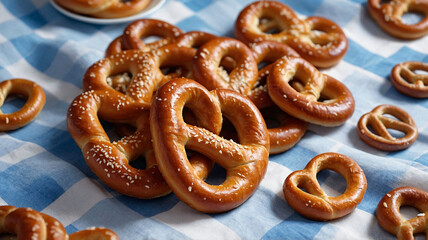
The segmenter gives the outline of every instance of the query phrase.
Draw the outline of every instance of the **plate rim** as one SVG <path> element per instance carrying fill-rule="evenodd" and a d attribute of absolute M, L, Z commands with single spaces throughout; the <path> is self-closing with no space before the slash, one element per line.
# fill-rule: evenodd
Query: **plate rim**
<path fill-rule="evenodd" d="M 68 17 L 76 20 L 88 23 L 105 25 L 106 24 L 117 24 L 124 23 L 139 19 L 156 11 L 167 1 L 165 0 L 151 0 L 154 1 L 158 1 L 154 5 L 150 7 L 150 4 L 147 8 L 147 10 L 143 10 L 143 11 L 137 14 L 131 16 L 120 18 L 111 18 L 107 19 L 99 18 L 95 18 L 77 14 L 70 11 L 64 8 L 56 3 L 55 0 L 49 0 L 50 4 L 59 12 Z M 149 3 L 152 4 L 154 3 Z"/>

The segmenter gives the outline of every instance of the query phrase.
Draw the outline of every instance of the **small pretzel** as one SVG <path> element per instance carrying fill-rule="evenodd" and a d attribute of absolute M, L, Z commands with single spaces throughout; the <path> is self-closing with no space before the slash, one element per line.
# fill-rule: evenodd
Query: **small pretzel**
<path fill-rule="evenodd" d="M 210 213 L 227 211 L 240 205 L 249 198 L 256 189 L 265 174 L 268 162 L 269 140 L 265 124 L 260 113 L 251 101 L 232 90 L 220 89 L 209 92 L 203 86 L 192 80 L 182 78 L 169 81 L 158 89 L 156 96 L 156 101 L 153 102 L 150 115 L 151 130 L 153 137 L 153 144 L 159 168 L 168 184 L 176 195 L 184 202 L 196 210 Z M 213 160 L 226 170 L 226 180 L 220 185 L 210 185 L 199 178 L 195 173 L 187 160 L 186 148 L 199 152 Z M 222 125 L 222 112 L 232 123 L 238 131 L 240 144 L 226 140 L 218 136 Z M 198 126 L 186 124 L 181 115 L 183 107 L 189 107 L 197 119 Z"/>
<path fill-rule="evenodd" d="M 401 240 L 414 239 L 414 234 L 425 233 L 427 239 L 428 237 L 428 193 L 416 188 L 410 187 L 400 187 L 389 192 L 381 199 L 377 207 L 376 215 L 379 223 L 385 230 L 397 236 L 397 239 Z M 400 213 L 400 206 L 413 206 L 421 212 L 415 217 L 408 220 L 404 219 Z"/>
<path fill-rule="evenodd" d="M 302 58 L 288 57 L 283 57 L 274 63 L 267 82 L 269 95 L 276 105 L 289 114 L 299 119 L 312 123 L 325 126 L 336 126 L 344 123 L 347 119 L 351 117 L 354 111 L 355 105 L 352 94 L 344 84 L 330 76 L 319 72 L 316 68 Z"/>
<path fill-rule="evenodd" d="M 113 0 L 113 3 L 109 6 L 101 11 L 90 14 L 91 16 L 99 18 L 121 18 L 131 16 L 141 12 L 143 10 L 150 4 L 151 0 L 126 0 L 128 1 L 120 0 Z"/>
<path fill-rule="evenodd" d="M 253 43 L 265 40 L 272 40 L 288 44 L 293 48 L 304 58 L 317 67 L 329 67 L 338 63 L 344 56 L 348 48 L 348 41 L 342 29 L 335 23 L 327 19 L 319 17 L 310 17 L 305 20 L 299 19 L 293 11 L 287 5 L 274 1 L 258 1 L 249 5 L 240 12 L 235 24 L 235 36 L 240 40 L 246 43 Z"/>
<path fill-rule="evenodd" d="M 221 88 L 224 89 L 232 89 L 242 94 L 247 95 L 257 79 L 257 65 L 251 50 L 246 45 L 239 41 L 231 38 L 226 38 L 216 38 L 206 43 L 199 48 L 194 63 L 194 74 L 195 80 L 204 85 L 207 89 L 212 90 Z M 226 56 L 234 60 L 233 69 L 224 69 L 222 68 L 221 63 Z M 230 74 L 225 71 L 229 70 Z"/>
<path fill-rule="evenodd" d="M 359 120 L 357 129 L 360 137 L 367 144 L 375 148 L 386 151 L 398 151 L 409 147 L 414 142 L 415 142 L 418 136 L 418 132 L 417 127 L 412 117 L 405 111 L 393 105 L 379 105 L 370 112 L 363 115 Z M 388 132 L 388 128 L 397 130 L 402 132 L 406 135 L 398 139 Z M 389 114 L 397 118 L 398 120 L 385 116 L 385 114 Z M 369 126 L 375 131 L 373 132 L 367 127 Z"/>
<path fill-rule="evenodd" d="M 48 215 L 41 213 L 29 208 L 17 208 L 13 206 L 6 205 L 4 206 L 0 206 L 0 234 L 5 233 L 11 234 L 17 237 L 17 239 L 58 240 L 119 240 L 119 237 L 111 230 L 103 228 L 94 228 L 74 233 L 68 236 L 62 224 L 56 219 Z"/>
<path fill-rule="evenodd" d="M 384 31 L 396 37 L 404 39 L 414 39 L 422 37 L 428 33 L 428 1 L 410 0 L 392 0 L 384 3 L 380 0 L 369 0 L 367 3 L 367 7 L 369 12 L 371 16 Z M 403 22 L 402 16 L 406 13 L 411 11 L 415 11 L 424 15 L 423 19 L 417 23 L 413 24 L 407 24 Z"/>
<path fill-rule="evenodd" d="M 27 98 L 25 105 L 19 110 L 13 113 L 5 114 L 0 111 L 0 131 L 8 131 L 17 129 L 26 125 L 35 119 L 42 109 L 45 103 L 45 95 L 43 90 L 40 86 L 33 82 L 25 79 L 13 79 L 0 82 L 0 107 L 3 105 L 8 95 L 15 94 Z"/>
<path fill-rule="evenodd" d="M 404 62 L 396 65 L 392 70 L 390 78 L 392 83 L 397 90 L 409 96 L 420 98 L 428 98 L 428 74 L 418 74 L 413 71 L 419 70 L 423 71 L 428 72 L 428 64 L 423 62 L 407 61 L 409 62 Z"/>
<path fill-rule="evenodd" d="M 283 188 L 284 196 L 291 207 L 304 216 L 311 219 L 324 221 L 336 219 L 344 216 L 352 212 L 362 200 L 367 188 L 367 182 L 363 170 L 359 167 L 357 163 L 347 156 L 336 153 L 323 153 L 313 158 L 306 166 L 303 170 L 296 171 L 290 174 L 284 182 Z M 323 191 L 317 180 L 316 176 L 318 172 L 325 169 L 332 170 L 337 172 L 345 178 L 347 185 L 345 192 L 341 195 L 336 197 L 330 197 Z"/>
<path fill-rule="evenodd" d="M 137 49 L 146 52 L 153 50 L 174 42 L 177 37 L 183 32 L 178 28 L 166 22 L 160 20 L 150 19 L 142 19 L 133 22 L 126 27 L 122 36 L 123 42 L 125 49 Z M 149 43 L 145 43 L 141 40 L 150 36 L 157 36 L 162 39 Z"/>

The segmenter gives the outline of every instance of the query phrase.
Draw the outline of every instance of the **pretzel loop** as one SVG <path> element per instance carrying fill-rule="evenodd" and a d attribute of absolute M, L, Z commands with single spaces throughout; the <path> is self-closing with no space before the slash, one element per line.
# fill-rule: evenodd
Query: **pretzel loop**
<path fill-rule="evenodd" d="M 392 83 L 397 90 L 409 96 L 420 98 L 428 98 L 428 75 L 424 74 L 418 74 L 414 72 L 418 70 L 428 72 L 428 64 L 421 62 L 409 61 L 398 64 L 392 69 L 390 78 Z"/>
<path fill-rule="evenodd" d="M 414 39 L 422 37 L 428 33 L 428 4 L 426 1 L 408 0 L 392 0 L 388 2 L 382 4 L 381 0 L 369 0 L 367 3 L 367 7 L 371 16 L 384 31 L 396 37 L 406 39 Z M 407 24 L 403 22 L 402 17 L 404 14 L 411 11 L 415 11 L 424 15 L 423 19 L 417 23 L 413 24 Z"/>
<path fill-rule="evenodd" d="M 151 110 L 151 130 L 153 137 L 153 143 L 160 170 L 173 191 L 180 199 L 196 210 L 206 212 L 222 212 L 235 208 L 241 204 L 253 193 L 263 177 L 266 170 L 268 158 L 269 141 L 265 124 L 256 108 L 249 100 L 230 90 L 217 90 L 209 92 L 199 84 L 191 80 L 182 78 L 168 82 L 157 91 L 157 100 L 153 104 Z M 221 185 L 210 185 L 196 176 L 187 160 L 185 148 L 197 151 L 213 160 L 226 169 L 227 177 Z M 222 123 L 222 113 L 237 127 L 240 144 L 226 140 L 218 136 Z M 184 122 L 181 116 L 181 112 L 184 106 L 190 108 L 197 118 L 198 126 L 189 125 Z"/>
<path fill-rule="evenodd" d="M 396 235 L 398 239 L 414 239 L 414 234 L 423 233 L 428 237 L 428 193 L 416 188 L 408 187 L 400 187 L 389 192 L 381 199 L 377 207 L 376 216 L 380 225 L 387 231 Z M 413 218 L 408 220 L 404 219 L 400 213 L 400 206 L 410 206 L 414 207 L 420 211 L 420 214 Z"/>
<path fill-rule="evenodd" d="M 271 98 L 282 110 L 293 116 L 302 120 L 316 124 L 327 126 L 334 126 L 342 124 L 353 114 L 355 105 L 353 97 L 347 87 L 337 80 L 327 75 L 322 74 L 313 66 L 301 58 L 289 57 L 284 57 L 275 62 L 268 79 L 268 91 Z"/>
<path fill-rule="evenodd" d="M 415 123 L 412 117 L 405 111 L 393 105 L 379 105 L 370 112 L 363 115 L 358 122 L 358 134 L 362 140 L 371 146 L 384 151 L 395 151 L 404 149 L 410 146 L 417 139 L 418 131 Z M 396 138 L 389 133 L 388 129 L 394 129 L 404 133 L 404 137 Z M 397 118 L 397 120 L 384 116 L 386 113 Z M 369 130 L 368 126 L 371 126 L 375 132 Z"/>
<path fill-rule="evenodd" d="M 340 27 L 330 20 L 319 17 L 310 17 L 304 20 L 299 19 L 295 13 L 287 5 L 274 1 L 259 1 L 249 5 L 241 12 L 236 21 L 235 28 L 235 34 L 238 39 L 246 43 L 253 43 L 265 40 L 272 40 L 288 44 L 296 50 L 301 56 L 309 61 L 314 65 L 318 67 L 329 67 L 335 65 L 346 53 L 348 46 L 348 40 Z"/>
<path fill-rule="evenodd" d="M 15 94 L 20 96 L 24 96 L 27 100 L 23 107 L 17 111 L 12 113 L 6 114 L 0 110 L 0 131 L 5 131 L 14 130 L 24 126 L 36 118 L 41 111 L 45 103 L 45 95 L 43 90 L 40 86 L 33 82 L 25 79 L 10 79 L 12 80 L 7 80 L 0 83 L 0 107 L 2 106 L 8 95 Z"/>
<path fill-rule="evenodd" d="M 307 218 L 326 221 L 342 217 L 352 212 L 361 201 L 366 191 L 367 184 L 365 176 L 362 169 L 351 159 L 347 156 L 335 153 L 324 153 L 313 158 L 306 166 L 303 170 L 296 171 L 290 174 L 284 182 L 283 189 L 285 198 L 292 208 Z M 345 178 L 347 185 L 345 192 L 341 195 L 337 197 L 331 197 L 324 193 L 316 178 L 317 173 L 325 169 L 333 170 L 337 172 Z"/>

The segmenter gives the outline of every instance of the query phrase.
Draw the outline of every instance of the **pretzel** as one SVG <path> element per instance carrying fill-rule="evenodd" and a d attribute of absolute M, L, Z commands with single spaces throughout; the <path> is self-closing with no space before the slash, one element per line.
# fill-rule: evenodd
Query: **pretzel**
<path fill-rule="evenodd" d="M 187 47 L 198 48 L 209 41 L 213 39 L 218 38 L 216 36 L 205 32 L 199 31 L 193 31 L 182 34 L 176 38 L 175 43 L 177 45 L 183 47 Z"/>
<path fill-rule="evenodd" d="M 325 221 L 336 219 L 344 216 L 352 212 L 362 200 L 367 188 L 367 182 L 363 170 L 359 167 L 357 163 L 350 158 L 344 155 L 330 152 L 318 155 L 309 162 L 303 170 L 296 171 L 292 173 L 285 179 L 283 187 L 284 196 L 291 207 L 299 213 L 304 216 L 311 219 Z M 317 180 L 316 176 L 318 172 L 325 169 L 334 170 L 345 178 L 347 185 L 345 192 L 339 196 L 335 197 L 328 196 L 322 189 Z"/>
<path fill-rule="evenodd" d="M 84 159 L 93 172 L 107 185 L 114 190 L 125 195 L 141 198 L 153 198 L 165 195 L 171 191 L 159 171 L 153 154 L 149 126 L 149 103 L 137 101 L 130 97 L 119 93 L 113 90 L 92 90 L 83 93 L 74 99 L 68 111 L 67 120 L 68 130 L 77 144 L 82 150 Z M 130 124 L 137 129 L 132 135 L 123 137 L 119 141 L 111 143 L 100 122 L 98 116 L 105 121 Z M 192 159 L 192 163 L 198 175 L 202 178 L 206 177 L 212 166 L 211 162 L 204 158 L 197 156 Z M 146 156 L 146 169 L 136 169 L 128 164 L 140 156 Z"/>
<path fill-rule="evenodd" d="M 409 147 L 414 142 L 415 142 L 418 136 L 418 132 L 417 127 L 412 117 L 406 112 L 398 107 L 391 105 L 379 105 L 370 112 L 363 115 L 359 120 L 357 128 L 359 137 L 367 144 L 375 148 L 386 151 L 398 151 Z M 398 138 L 394 137 L 388 132 L 388 128 L 397 130 L 405 134 L 405 136 Z M 389 114 L 398 119 L 398 120 L 385 116 L 385 114 Z M 375 131 L 373 132 L 367 127 L 369 126 Z"/>
<path fill-rule="evenodd" d="M 0 206 L 0 234 L 5 233 L 14 235 L 19 239 L 56 240 L 64 240 L 68 239 L 73 240 L 119 240 L 119 237 L 111 230 L 103 228 L 94 228 L 74 233 L 68 236 L 62 224 L 56 219 L 48 215 L 41 213 L 29 208 L 17 208 L 13 206 L 6 205 L 4 206 Z"/>
<path fill-rule="evenodd" d="M 111 5 L 118 0 L 93 0 L 89 1 L 87 0 L 55 0 L 56 3 L 65 8 L 74 12 L 82 14 L 90 14 L 98 12 L 103 10 L 107 8 Z"/>
<path fill-rule="evenodd" d="M 151 100 L 154 91 L 166 81 L 174 77 L 188 76 L 192 76 L 192 61 L 196 50 L 184 47 L 166 46 L 149 53 L 143 53 L 137 50 L 128 50 L 111 56 L 95 63 L 89 67 L 84 76 L 82 82 L 82 87 L 84 91 L 93 90 L 107 90 L 113 88 L 109 83 L 114 84 L 114 80 L 110 77 L 127 71 L 132 75 L 128 81 L 124 81 L 120 84 L 116 85 L 116 89 L 122 89 L 121 91 L 132 97 L 136 101 L 143 102 L 149 104 Z M 181 66 L 180 71 L 171 74 L 167 76 L 162 73 L 161 68 L 171 66 Z"/>
<path fill-rule="evenodd" d="M 392 0 L 383 4 L 380 0 L 369 0 L 367 3 L 367 7 L 370 15 L 383 30 L 393 36 L 404 39 L 414 39 L 422 37 L 428 33 L 428 1 L 408 0 Z M 405 13 L 413 11 L 420 13 L 424 15 L 423 19 L 417 23 L 413 24 L 407 24 L 403 21 L 402 17 Z"/>
<path fill-rule="evenodd" d="M 8 131 L 17 129 L 22 127 L 34 120 L 41 111 L 45 103 L 45 95 L 43 90 L 40 86 L 33 82 L 25 79 L 12 79 L 0 82 L 0 108 L 8 96 L 14 94 L 27 98 L 25 105 L 19 110 L 15 112 L 7 114 L 0 112 L 0 131 Z"/>
<path fill-rule="evenodd" d="M 382 228 L 391 233 L 396 235 L 398 240 L 414 239 L 414 234 L 425 233 L 427 239 L 428 237 L 428 193 L 416 188 L 410 187 L 399 187 L 387 193 L 379 202 L 376 212 L 377 219 Z M 400 206 L 413 206 L 421 212 L 415 217 L 408 220 L 404 219 L 400 213 Z"/>
<path fill-rule="evenodd" d="M 133 22 L 126 27 L 122 36 L 122 38 L 125 49 L 137 49 L 146 52 L 153 50 L 174 42 L 177 37 L 183 32 L 178 28 L 166 22 L 160 20 L 150 19 L 142 19 Z M 157 36 L 162 39 L 149 43 L 145 43 L 141 40 L 150 36 Z"/>
<path fill-rule="evenodd" d="M 244 8 L 240 13 L 235 24 L 235 36 L 240 40 L 248 44 L 258 42 L 265 40 L 271 40 L 286 43 L 294 49 L 304 58 L 317 67 L 330 67 L 338 63 L 344 56 L 348 48 L 348 41 L 342 29 L 335 23 L 327 19 L 319 17 L 310 17 L 304 20 L 299 19 L 293 11 L 287 5 L 274 1 L 257 1 Z"/>
<path fill-rule="evenodd" d="M 225 89 L 232 89 L 242 94 L 247 95 L 257 79 L 257 65 L 250 49 L 240 41 L 230 38 L 221 37 L 211 40 L 200 47 L 196 55 L 193 68 L 195 80 L 204 85 L 207 89 L 212 90 L 220 88 Z M 222 59 L 227 57 L 233 59 L 233 69 L 224 69 L 221 65 Z"/>
<path fill-rule="evenodd" d="M 183 78 L 169 81 L 158 89 L 155 100 L 152 105 L 150 116 L 151 129 L 154 149 L 159 168 L 168 184 L 177 196 L 191 207 L 199 211 L 211 213 L 228 211 L 240 205 L 247 200 L 256 189 L 265 174 L 268 162 L 269 140 L 265 124 L 258 110 L 251 101 L 232 90 L 222 89 L 214 90 L 210 92 L 197 82 Z M 210 185 L 199 178 L 188 163 L 185 148 L 199 152 L 213 160 L 226 170 L 226 179 L 221 185 Z M 218 136 L 222 125 L 222 112 L 231 122 L 237 128 L 240 144 L 226 140 Z M 188 107 L 194 114 L 198 122 L 197 126 L 187 124 L 182 120 L 181 112 L 184 107 Z"/>
<path fill-rule="evenodd" d="M 274 63 L 271 72 L 268 77 L 267 85 L 269 94 L 274 103 L 284 111 L 293 116 L 304 121 L 325 126 L 336 126 L 344 123 L 347 119 L 351 117 L 354 111 L 355 105 L 353 97 L 351 93 L 346 86 L 339 81 L 328 75 L 320 73 L 317 69 L 308 62 L 301 58 L 289 57 L 283 57 Z"/>
<path fill-rule="evenodd" d="M 392 83 L 397 90 L 409 96 L 420 98 L 428 98 L 428 75 L 424 74 L 418 74 L 413 71 L 418 70 L 428 72 L 428 65 L 427 63 L 412 61 L 408 61 L 396 65 L 392 70 L 390 78 Z"/>
<path fill-rule="evenodd" d="M 131 16 L 141 12 L 142 11 L 150 4 L 151 0 L 126 0 L 128 1 L 120 0 L 114 0 L 112 4 L 108 7 L 104 9 L 101 11 L 90 14 L 91 16 L 99 18 L 121 18 Z"/>
<path fill-rule="evenodd" d="M 126 49 L 123 43 L 123 39 L 122 36 L 118 36 L 120 37 L 115 38 L 108 46 L 105 53 L 105 57 L 109 57 L 109 56 L 118 54 L 129 49 Z"/>

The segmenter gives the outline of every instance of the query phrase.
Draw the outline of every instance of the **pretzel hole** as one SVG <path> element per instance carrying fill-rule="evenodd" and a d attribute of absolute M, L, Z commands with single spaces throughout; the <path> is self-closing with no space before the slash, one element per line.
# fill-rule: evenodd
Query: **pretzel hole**
<path fill-rule="evenodd" d="M 427 75 L 428 77 L 428 72 L 424 70 L 420 69 L 416 69 L 412 71 L 414 73 L 418 75 Z"/>
<path fill-rule="evenodd" d="M 404 13 L 401 17 L 402 24 L 403 23 L 409 25 L 411 25 L 416 24 L 420 22 L 425 18 L 425 14 L 419 10 L 410 8 L 408 12 Z"/>
<path fill-rule="evenodd" d="M 279 114 L 275 114 L 279 111 L 280 113 L 282 110 L 275 106 L 270 107 L 266 108 L 260 110 L 261 113 L 264 119 L 268 129 L 279 128 L 283 123 L 287 121 L 287 118 L 283 117 L 286 115 Z"/>
<path fill-rule="evenodd" d="M 326 169 L 323 169 L 317 173 L 317 179 L 320 184 L 321 187 L 326 194 L 331 197 L 337 197 L 341 195 L 345 192 L 347 184 L 345 178 L 340 174 L 334 171 Z"/>
<path fill-rule="evenodd" d="M 380 5 L 387 4 L 391 3 L 393 1 L 391 0 L 381 0 L 379 3 Z"/>
<path fill-rule="evenodd" d="M 219 165 L 217 164 L 216 163 L 205 181 L 207 183 L 211 185 L 221 185 L 226 179 L 226 170 Z"/>
<path fill-rule="evenodd" d="M 163 39 L 163 37 L 155 35 L 150 35 L 146 36 L 143 36 L 141 37 L 141 41 L 146 44 L 153 43 L 159 41 Z M 132 0 L 128 0 L 130 1 Z"/>
<path fill-rule="evenodd" d="M 17 239 L 18 236 L 16 234 L 6 233 L 0 233 L 0 240 L 12 240 Z"/>
<path fill-rule="evenodd" d="M 22 95 L 18 95 L 12 94 L 7 96 L 3 105 L 1 106 L 0 107 L 2 113 L 7 114 L 13 113 L 19 110 L 25 105 L 26 101 L 26 97 Z"/>
<path fill-rule="evenodd" d="M 219 135 L 220 136 L 225 139 L 233 141 L 239 144 L 240 143 L 237 131 L 232 122 L 225 117 L 224 117 L 221 131 Z"/>
<path fill-rule="evenodd" d="M 398 138 L 402 138 L 405 137 L 406 134 L 403 132 L 395 129 L 389 128 L 387 128 L 387 130 L 391 136 L 398 139 Z"/>
<path fill-rule="evenodd" d="M 402 217 L 406 220 L 408 220 L 417 217 L 417 215 L 421 213 L 418 209 L 412 206 L 408 205 L 402 205 L 399 210 Z"/>
<path fill-rule="evenodd" d="M 121 93 L 125 93 L 131 81 L 132 77 L 132 73 L 128 72 L 124 72 L 108 76 L 106 79 L 106 83 L 115 90 L 121 92 Z"/>
<path fill-rule="evenodd" d="M 277 34 L 281 32 L 282 30 L 281 26 L 277 23 L 279 22 L 274 19 L 269 17 L 264 16 L 259 19 L 258 29 L 259 28 L 263 33 L 270 34 Z"/>

